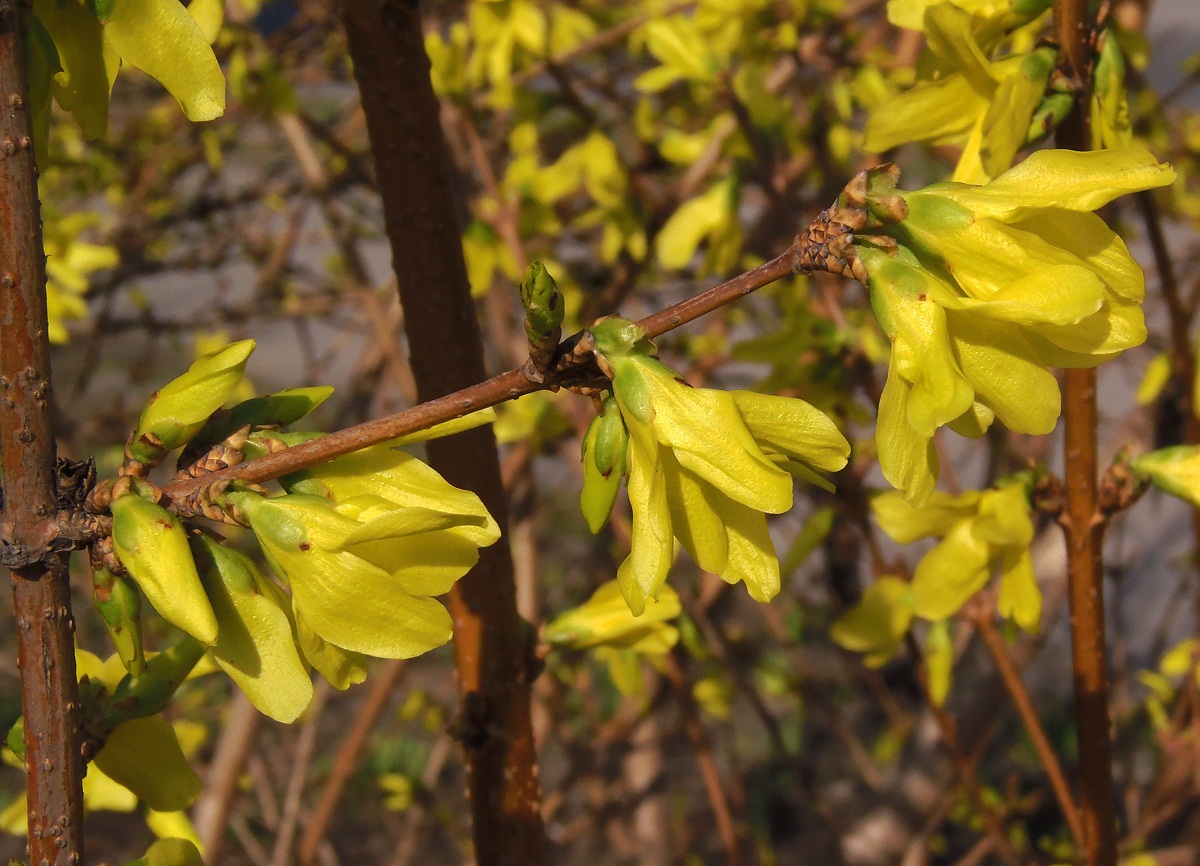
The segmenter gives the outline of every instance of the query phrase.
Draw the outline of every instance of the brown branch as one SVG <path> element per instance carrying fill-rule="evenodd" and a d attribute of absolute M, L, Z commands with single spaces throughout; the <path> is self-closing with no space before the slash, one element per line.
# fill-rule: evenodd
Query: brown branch
<path fill-rule="evenodd" d="M 982 606 L 973 618 L 978 631 L 994 661 L 1005 687 L 1030 738 L 1077 847 L 1082 849 L 1084 836 L 1078 810 L 1057 756 L 1052 747 L 1015 663 L 993 621 L 990 609 Z"/>
<path fill-rule="evenodd" d="M 387 703 L 406 665 L 406 660 L 394 659 L 387 662 L 382 671 L 372 678 L 371 687 L 333 761 L 331 772 L 316 806 L 311 813 L 297 850 L 297 862 L 302 866 L 314 866 L 317 850 L 327 830 L 342 792 L 356 769 L 359 757 L 370 733 Z"/>
<path fill-rule="evenodd" d="M 0 447 L 3 451 L 3 512 L 0 516 L 0 549 L 52 551 L 57 533 L 56 449 L 50 405 L 51 389 L 43 248 L 27 84 L 23 66 L 22 23 L 18 5 L 0 0 L 0 320 Z M 23 701 L 30 862 L 47 866 L 80 866 L 83 862 L 82 760 L 78 742 L 79 714 L 67 553 L 47 552 L 36 562 L 11 570 Z"/>
<path fill-rule="evenodd" d="M 1102 551 L 1104 520 L 1099 512 L 1096 377 L 1095 369 L 1067 369 L 1064 380 L 1064 406 L 1065 508 L 1061 519 L 1066 539 L 1076 725 L 1079 747 L 1080 807 L 1084 838 L 1084 852 L 1088 866 L 1115 866 L 1117 860 L 1115 800 L 1110 729 Z M 1073 109 L 1055 134 L 1058 146 L 1087 151 L 1091 146 L 1090 113 L 1091 87 L 1091 27 L 1087 0 L 1054 0 L 1054 28 L 1061 47 L 1060 65 L 1077 80 Z"/>
<path fill-rule="evenodd" d="M 716 764 L 711 740 L 700 719 L 700 711 L 692 694 L 691 688 L 679 659 L 680 652 L 676 650 L 663 657 L 667 677 L 671 684 L 682 713 L 685 731 L 694 750 L 716 824 L 729 866 L 740 866 L 741 860 L 738 836 L 728 798 Z"/>
<path fill-rule="evenodd" d="M 238 793 L 238 784 L 262 717 L 244 693 L 238 692 L 222 723 L 220 735 L 205 777 L 205 789 L 194 809 L 194 825 L 209 863 L 215 864 L 220 862 L 231 810 Z"/>
<path fill-rule="evenodd" d="M 533 382 L 519 370 L 511 370 L 487 380 L 427 401 L 397 414 L 359 424 L 219 472 L 171 483 L 163 489 L 167 496 L 176 501 L 192 495 L 214 483 L 236 480 L 259 483 L 377 444 L 422 430 L 542 389 L 556 387 L 578 374 L 579 364 L 567 353 L 560 354 L 556 370 L 548 374 L 544 383 Z M 696 296 L 673 305 L 638 322 L 651 338 L 659 336 L 696 319 L 773 282 L 793 271 L 796 243 L 784 254 Z"/>
<path fill-rule="evenodd" d="M 289 756 L 290 770 L 286 787 L 280 823 L 270 861 L 270 866 L 286 866 L 293 862 L 293 844 L 297 830 L 302 820 L 302 799 L 308 772 L 316 746 L 317 730 L 324 705 L 333 688 L 325 679 L 319 678 L 316 684 L 312 700 L 305 712 L 305 718 L 295 745 Z"/>

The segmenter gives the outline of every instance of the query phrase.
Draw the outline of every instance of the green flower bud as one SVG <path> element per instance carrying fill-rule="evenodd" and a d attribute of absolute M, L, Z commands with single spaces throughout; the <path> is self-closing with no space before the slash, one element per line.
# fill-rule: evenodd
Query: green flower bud
<path fill-rule="evenodd" d="M 187 534 L 175 515 L 134 493 L 112 501 L 114 548 L 122 563 L 155 609 L 167 620 L 203 643 L 211 645 L 216 641 L 218 629 L 216 617 L 202 585 L 188 545 Z"/>
<path fill-rule="evenodd" d="M 582 511 L 592 532 L 597 533 L 607 521 L 617 496 L 621 480 L 625 474 L 629 436 L 615 399 L 610 394 L 604 401 L 604 412 L 593 420 L 583 440 L 582 453 L 584 477 L 580 500 Z"/>
<path fill-rule="evenodd" d="M 127 578 L 113 573 L 102 566 L 93 570 L 94 603 L 112 639 L 119 658 L 131 676 L 139 677 L 146 671 L 146 662 L 142 642 L 141 613 L 141 597 L 135 584 Z"/>
<path fill-rule="evenodd" d="M 127 446 L 127 457 L 147 465 L 157 465 L 168 452 L 185 444 L 202 429 L 209 417 L 227 401 L 240 382 L 247 359 L 255 347 L 254 340 L 244 340 L 198 358 L 183 375 L 173 380 L 155 393 L 145 407 Z"/>
<path fill-rule="evenodd" d="M 530 264 L 520 285 L 520 293 L 525 312 L 525 324 L 527 336 L 531 345 L 535 345 L 553 335 L 555 345 L 564 317 L 564 303 L 556 281 L 539 259 Z"/>

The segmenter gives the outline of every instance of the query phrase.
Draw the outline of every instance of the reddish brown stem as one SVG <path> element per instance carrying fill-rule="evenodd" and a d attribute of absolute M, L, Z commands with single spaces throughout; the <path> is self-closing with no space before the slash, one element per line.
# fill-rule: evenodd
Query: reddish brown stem
<path fill-rule="evenodd" d="M 1004 685 L 1033 744 L 1051 787 L 1077 846 L 1083 847 L 1083 830 L 1078 811 L 1064 773 L 1022 679 L 1003 639 L 992 620 L 990 611 L 984 611 L 974 618 L 977 629 L 994 661 Z"/>
<path fill-rule="evenodd" d="M 319 799 L 309 818 L 297 850 L 297 860 L 300 866 L 312 866 L 316 861 L 316 852 L 327 830 L 343 791 L 358 765 L 358 760 L 369 735 L 392 693 L 407 663 L 404 659 L 388 660 L 382 671 L 372 677 L 371 688 L 350 729 L 338 750 L 332 764 L 331 772 Z"/>
<path fill-rule="evenodd" d="M 1067 563 L 1076 722 L 1079 745 L 1080 810 L 1088 866 L 1115 866 L 1117 859 L 1115 830 L 1114 785 L 1112 773 L 1102 555 L 1103 522 L 1097 510 L 1097 427 L 1096 378 L 1094 370 L 1068 370 L 1065 375 L 1064 398 L 1066 487 L 1066 502 L 1062 520 L 1067 544 Z"/>
<path fill-rule="evenodd" d="M 261 483 L 366 447 L 419 431 L 539 390 L 557 385 L 562 377 L 548 376 L 545 383 L 534 383 L 519 370 L 510 371 L 426 401 L 403 412 L 350 427 L 238 465 L 229 469 L 172 483 L 164 488 L 167 495 L 174 499 L 186 496 L 219 481 L 234 480 Z M 702 293 L 642 319 L 639 323 L 651 337 L 659 336 L 696 319 L 773 282 L 792 272 L 794 261 L 793 248 L 770 261 Z M 435 298 L 442 289 L 433 290 Z"/>
<path fill-rule="evenodd" d="M 1075 707 L 1079 754 L 1080 808 L 1087 866 L 1114 866 L 1117 862 L 1115 799 L 1109 712 L 1109 690 L 1103 584 L 1102 542 L 1104 522 L 1098 508 L 1098 482 L 1096 374 L 1094 369 L 1066 370 L 1064 384 L 1065 509 L 1062 518 L 1066 539 Z M 1091 50 L 1091 21 L 1087 0 L 1054 0 L 1054 26 L 1061 48 L 1060 67 L 1072 75 L 1077 83 L 1073 108 L 1056 134 L 1057 145 L 1076 150 L 1090 150 Z"/>
<path fill-rule="evenodd" d="M 419 398 L 427 401 L 452 393 L 487 377 L 475 304 L 470 295 L 455 201 L 453 171 L 439 121 L 439 106 L 432 87 L 417 3 L 412 0 L 345 0 L 343 18 L 377 171 Z M 513 564 L 506 536 L 481 552 L 479 563 L 453 589 L 450 598 L 456 665 L 463 704 L 458 729 L 465 748 L 476 862 L 483 866 L 537 866 L 545 860 L 545 841 L 530 711 L 530 646 L 516 608 Z M 475 491 L 505 532 L 507 511 L 494 435 L 488 427 L 429 443 L 429 462 L 451 483 Z"/>
<path fill-rule="evenodd" d="M 724 848 L 727 862 L 732 866 L 740 866 L 741 861 L 738 838 L 731 808 L 716 764 L 711 741 L 700 719 L 700 711 L 695 701 L 677 652 L 664 656 L 667 677 L 670 681 L 682 712 L 685 731 L 694 750 L 718 832 Z"/>
<path fill-rule="evenodd" d="M 3 452 L 3 513 L 0 517 L 0 534 L 10 551 L 48 551 L 55 537 L 56 495 L 56 451 L 50 406 L 50 373 L 44 259 L 28 97 L 22 50 L 22 26 L 17 6 L 0 0 L 0 324 L 0 446 Z M 78 741 L 79 715 L 67 553 L 45 553 L 44 558 L 13 570 L 12 577 L 23 704 L 30 862 L 42 866 L 75 866 L 83 861 L 82 762 Z"/>

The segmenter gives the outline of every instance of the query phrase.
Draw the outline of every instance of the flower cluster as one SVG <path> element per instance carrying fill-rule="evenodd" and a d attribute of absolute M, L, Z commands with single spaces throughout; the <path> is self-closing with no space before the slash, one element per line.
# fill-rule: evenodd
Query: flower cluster
<path fill-rule="evenodd" d="M 276 496 L 259 487 L 229 487 L 216 503 L 202 504 L 204 516 L 250 526 L 277 577 L 286 582 L 291 594 L 259 571 L 251 559 L 207 535 L 191 532 L 159 502 L 160 492 L 143 477 L 172 451 L 181 448 L 184 473 L 197 473 L 318 435 L 278 431 L 306 414 L 328 396 L 329 389 L 301 389 L 247 400 L 226 411 L 218 411 L 238 386 L 253 344 L 246 340 L 200 357 L 188 372 L 162 388 L 147 404 L 127 447 L 122 479 L 102 485 L 113 516 L 112 549 L 92 551 L 96 600 L 127 670 L 137 677 L 148 664 L 141 646 L 139 590 L 164 618 L 199 642 L 263 713 L 285 722 L 294 720 L 312 699 L 311 666 L 341 689 L 366 678 L 365 656 L 408 658 L 444 644 L 451 636 L 450 616 L 435 596 L 443 594 L 478 561 L 478 549 L 498 540 L 499 528 L 475 494 L 454 487 L 419 459 L 398 449 L 401 440 L 368 448 L 281 479 L 285 492 Z M 405 441 L 435 437 L 490 421 L 491 412 L 475 414 L 419 433 Z"/>
<path fill-rule="evenodd" d="M 641 614 L 648 598 L 656 598 L 674 559 L 674 540 L 678 540 L 700 567 L 733 583 L 743 581 L 754 599 L 768 602 L 780 589 L 779 567 L 764 515 L 784 513 L 791 508 L 793 476 L 828 486 L 819 473 L 841 470 L 847 460 L 850 446 L 830 419 L 802 400 L 738 391 L 730 392 L 690 387 L 673 370 L 651 357 L 654 347 L 636 324 L 612 317 L 594 328 L 596 358 L 612 381 L 612 396 L 585 442 L 584 508 L 595 531 L 610 511 L 622 470 L 628 467 L 628 493 L 633 512 L 632 550 L 616 575 L 625 599 L 633 613 Z"/>
<path fill-rule="evenodd" d="M 1164 186 L 1174 180 L 1174 172 L 1141 148 L 1126 148 L 1100 152 L 1040 151 L 985 186 L 941 182 L 911 193 L 891 189 L 893 175 L 874 169 L 868 182 L 866 233 L 858 233 L 850 252 L 856 272 L 866 275 L 875 314 L 892 344 L 891 361 L 879 408 L 876 437 L 880 464 L 885 477 L 914 503 L 926 501 L 936 484 L 938 464 L 931 437 L 944 424 L 964 435 L 980 436 L 996 418 L 1018 433 L 1048 433 L 1060 414 L 1059 390 L 1049 367 L 1092 367 L 1143 341 L 1146 333 L 1142 309 L 1145 277 L 1120 238 L 1091 211 L 1124 194 Z"/>
<path fill-rule="evenodd" d="M 251 492 L 228 493 L 224 501 L 252 528 L 272 569 L 288 583 L 300 647 L 309 662 L 342 689 L 365 676 L 364 656 L 408 659 L 449 641 L 452 623 L 443 605 L 432 597 L 446 593 L 478 560 L 478 548 L 496 542 L 500 529 L 474 494 L 455 488 L 418 458 L 382 444 L 284 478 L 285 496 L 270 497 Z"/>
<path fill-rule="evenodd" d="M 1034 533 L 1026 486 L 1020 478 L 991 490 L 967 492 L 956 496 L 935 492 L 924 506 L 914 507 L 897 492 L 884 492 L 872 500 L 871 509 L 881 529 L 902 545 L 929 537 L 942 538 L 916 566 L 911 583 L 890 574 L 877 579 L 856 606 L 845 613 L 831 628 L 831 637 L 844 648 L 865 654 L 867 665 L 878 666 L 888 661 L 899 648 L 915 616 L 937 624 L 953 615 L 999 571 L 997 610 L 1031 633 L 1040 627 L 1041 599 L 1028 549 Z"/>
<path fill-rule="evenodd" d="M 912 88 L 888 99 L 872 112 L 865 131 L 864 148 L 879 153 L 909 141 L 926 141 L 936 144 L 954 144 L 963 150 L 952 179 L 981 184 L 1009 168 L 1018 151 L 1025 145 L 1035 112 L 1042 103 L 1055 61 L 1055 50 L 1043 47 L 993 60 L 989 57 L 1006 32 L 1029 21 L 1047 5 L 1039 2 L 1027 3 L 1030 8 L 1020 12 L 996 11 L 989 15 L 965 10 L 955 3 L 943 2 L 924 7 L 921 18 L 898 21 L 888 8 L 891 20 L 925 31 L 928 45 L 918 65 L 918 80 Z"/>

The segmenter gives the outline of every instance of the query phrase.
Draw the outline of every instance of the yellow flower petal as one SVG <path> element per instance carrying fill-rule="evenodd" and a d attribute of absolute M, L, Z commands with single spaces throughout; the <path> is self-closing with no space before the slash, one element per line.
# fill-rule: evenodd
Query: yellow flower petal
<path fill-rule="evenodd" d="M 188 807 L 199 795 L 203 787 L 199 778 L 187 763 L 171 725 L 159 715 L 124 722 L 115 729 L 93 761 L 109 777 L 133 791 L 147 805 L 159 811 L 172 811 Z"/>
<path fill-rule="evenodd" d="M 971 520 L 964 520 L 954 526 L 941 542 L 924 557 L 914 572 L 913 587 L 915 612 L 925 619 L 936 620 L 944 619 L 956 613 L 968 599 L 986 584 L 989 576 L 989 550 L 987 544 L 973 535 Z"/>
<path fill-rule="evenodd" d="M 223 114 L 225 107 L 225 79 L 202 29 L 177 0 L 119 0 L 113 7 L 113 14 L 104 25 L 104 38 L 121 57 L 122 61 L 138 68 L 155 78 L 175 97 L 188 119 L 195 121 L 211 120 Z"/>
<path fill-rule="evenodd" d="M 1040 209 L 1053 208 L 1090 212 L 1127 193 L 1166 186 L 1175 180 L 1175 172 L 1171 167 L 1160 163 L 1142 146 L 1100 151 L 1041 150 L 1035 153 L 985 186 L 969 186 L 958 184 L 936 184 L 906 196 L 911 205 L 914 196 L 933 195 L 948 197 L 979 215 L 1003 220 L 1010 223 L 1035 215 Z"/>
<path fill-rule="evenodd" d="M 910 626 L 913 614 L 913 599 L 910 584 L 896 577 L 883 575 L 867 588 L 858 604 L 841 615 L 830 628 L 830 638 L 845 649 L 866 654 L 865 662 L 872 667 L 882 666 L 894 656 Z"/>

